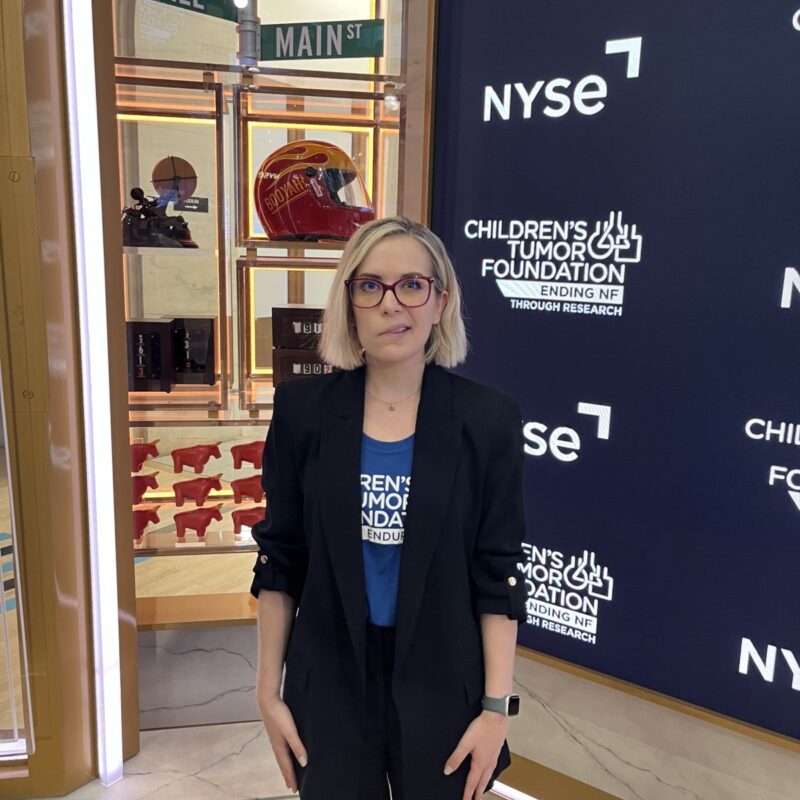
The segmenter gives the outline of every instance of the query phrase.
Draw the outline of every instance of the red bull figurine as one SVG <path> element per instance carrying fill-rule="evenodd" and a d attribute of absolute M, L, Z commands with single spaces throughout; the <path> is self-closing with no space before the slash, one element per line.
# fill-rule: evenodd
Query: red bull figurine
<path fill-rule="evenodd" d="M 254 502 L 259 503 L 264 497 L 264 491 L 261 485 L 261 474 L 257 474 L 249 477 L 235 480 L 231 482 L 231 487 L 234 492 L 234 499 L 235 503 L 240 503 L 245 496 L 252 498 Z"/>
<path fill-rule="evenodd" d="M 221 521 L 222 517 L 220 510 L 223 504 L 218 504 L 212 507 L 193 510 L 176 514 L 174 520 L 176 527 L 178 539 L 184 539 L 188 528 L 194 530 L 199 538 L 204 538 L 208 527 L 212 520 Z"/>
<path fill-rule="evenodd" d="M 149 488 L 154 490 L 158 488 L 157 476 L 159 471 L 145 475 L 132 477 L 132 501 L 135 505 L 141 503 L 144 494 Z"/>
<path fill-rule="evenodd" d="M 178 482 L 173 485 L 176 505 L 182 507 L 186 499 L 193 500 L 198 507 L 202 507 L 212 490 L 220 491 L 222 489 L 220 480 L 222 473 L 213 476 Z"/>
<path fill-rule="evenodd" d="M 250 462 L 256 470 L 262 469 L 262 460 L 264 444 L 263 440 L 243 444 L 234 445 L 231 449 L 231 453 L 233 458 L 234 469 L 240 469 L 245 461 Z"/>
<path fill-rule="evenodd" d="M 156 444 L 159 442 L 159 438 L 151 442 L 137 443 L 130 444 L 131 467 L 131 472 L 135 473 L 140 471 L 144 463 L 148 457 L 156 458 L 159 454 Z"/>
<path fill-rule="evenodd" d="M 265 514 L 265 509 L 262 505 L 249 508 L 241 509 L 235 509 L 232 514 L 235 535 L 240 535 L 242 526 L 246 526 L 251 528 L 258 522 L 263 521 Z"/>
<path fill-rule="evenodd" d="M 195 445 L 190 447 L 174 449 L 171 453 L 175 473 L 181 473 L 184 466 L 189 466 L 194 468 L 196 474 L 202 473 L 204 467 L 211 457 L 217 458 L 221 457 L 219 447 L 220 441 L 212 444 Z"/>
<path fill-rule="evenodd" d="M 157 523 L 160 521 L 158 513 L 159 505 L 152 508 L 142 509 L 133 511 L 133 535 L 136 542 L 140 542 L 148 525 Z"/>

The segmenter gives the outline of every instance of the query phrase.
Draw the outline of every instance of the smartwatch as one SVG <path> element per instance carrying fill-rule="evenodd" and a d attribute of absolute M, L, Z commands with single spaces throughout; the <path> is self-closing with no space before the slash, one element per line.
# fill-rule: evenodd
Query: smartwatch
<path fill-rule="evenodd" d="M 500 713 L 508 717 L 517 716 L 519 713 L 520 703 L 520 699 L 519 695 L 513 693 L 501 698 L 495 698 L 484 695 L 482 699 L 482 709 Z"/>

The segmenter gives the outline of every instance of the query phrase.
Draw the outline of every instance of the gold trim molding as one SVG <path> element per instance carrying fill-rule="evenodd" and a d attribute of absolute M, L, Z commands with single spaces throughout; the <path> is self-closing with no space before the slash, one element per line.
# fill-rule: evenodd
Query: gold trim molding
<path fill-rule="evenodd" d="M 620 800 L 617 797 L 537 763 L 513 752 L 511 764 L 500 776 L 500 782 L 517 790 L 530 795 L 538 800 Z"/>

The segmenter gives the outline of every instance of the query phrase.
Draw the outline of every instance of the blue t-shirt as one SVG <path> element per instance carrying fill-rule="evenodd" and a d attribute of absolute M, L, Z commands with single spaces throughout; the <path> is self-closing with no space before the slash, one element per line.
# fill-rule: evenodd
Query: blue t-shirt
<path fill-rule="evenodd" d="M 410 483 L 414 434 L 402 440 L 389 442 L 377 440 L 363 433 L 361 461 L 361 526 L 368 618 L 375 625 L 391 627 L 395 625 L 396 601 L 402 544 L 404 536 L 404 522 Z"/>

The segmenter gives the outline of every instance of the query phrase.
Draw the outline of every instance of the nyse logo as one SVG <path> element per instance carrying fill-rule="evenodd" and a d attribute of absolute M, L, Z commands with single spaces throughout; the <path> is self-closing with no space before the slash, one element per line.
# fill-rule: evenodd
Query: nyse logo
<path fill-rule="evenodd" d="M 502 120 L 509 120 L 515 107 L 520 112 L 523 119 L 530 119 L 539 98 L 542 94 L 545 102 L 542 106 L 542 114 L 547 117 L 556 118 L 564 116 L 573 108 L 580 114 L 588 116 L 599 113 L 605 106 L 604 100 L 608 94 L 608 84 L 601 75 L 590 74 L 577 81 L 574 86 L 569 79 L 556 77 L 547 81 L 541 79 L 534 82 L 529 86 L 522 82 L 515 82 L 512 90 L 512 83 L 504 84 L 500 91 L 488 84 L 484 89 L 483 121 L 490 122 L 494 111 Z M 642 43 L 642 36 L 606 41 L 605 55 L 627 54 L 626 78 L 639 78 Z"/>
<path fill-rule="evenodd" d="M 538 457 L 550 453 L 558 460 L 564 462 L 570 462 L 577 459 L 581 446 L 581 439 L 576 429 L 565 426 L 559 426 L 548 432 L 548 427 L 540 422 L 533 421 L 526 423 L 523 429 L 523 433 L 525 441 L 524 450 L 526 454 Z M 610 435 L 610 427 L 611 407 L 607 406 L 580 402 L 577 409 L 579 414 L 597 417 L 597 431 L 596 438 L 608 440 Z"/>
<path fill-rule="evenodd" d="M 768 645 L 763 656 L 749 638 L 742 638 L 739 663 L 739 674 L 748 675 L 751 664 L 766 682 L 775 683 L 778 664 L 777 656 L 779 648 L 774 645 Z M 788 673 L 782 668 L 777 677 L 781 683 L 790 681 L 791 689 L 800 692 L 800 665 L 795 655 L 790 649 L 780 648 L 783 665 L 788 668 Z"/>
<path fill-rule="evenodd" d="M 781 301 L 781 308 L 792 308 L 793 292 L 800 293 L 800 270 L 790 267 L 785 270 L 784 278 Z"/>

